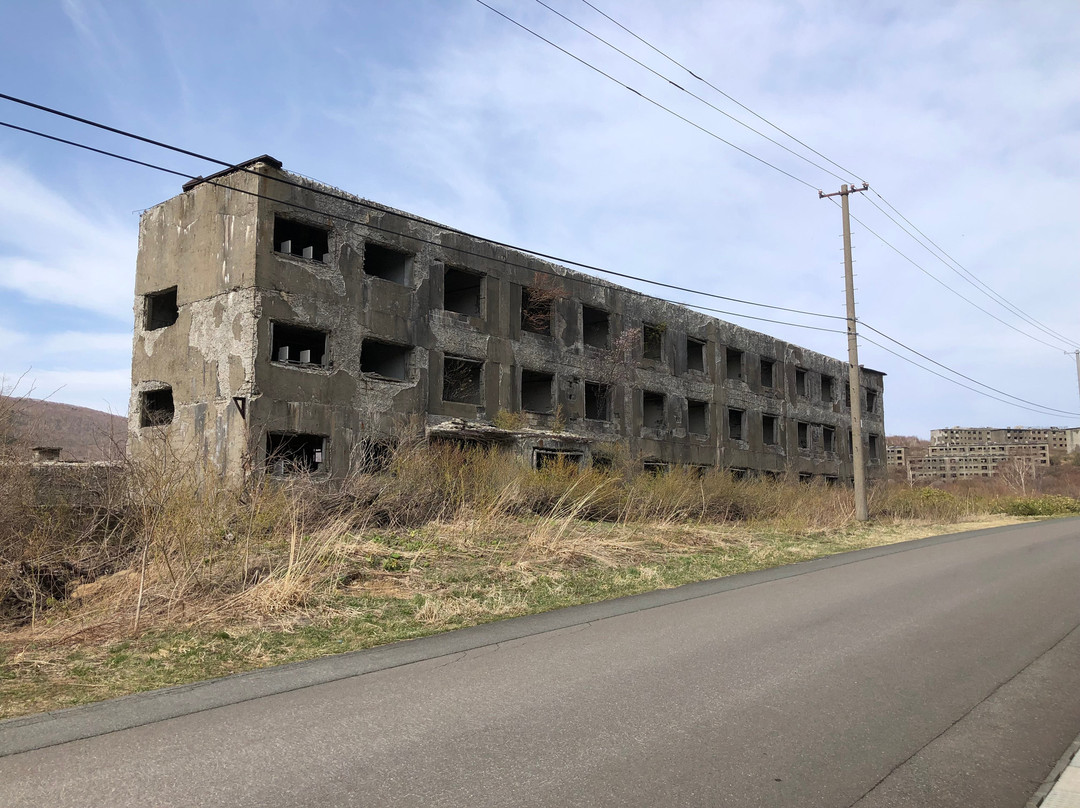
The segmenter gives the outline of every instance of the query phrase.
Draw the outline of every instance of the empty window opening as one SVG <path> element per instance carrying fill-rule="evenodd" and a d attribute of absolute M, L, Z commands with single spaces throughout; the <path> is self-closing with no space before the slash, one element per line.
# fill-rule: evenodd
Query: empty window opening
<path fill-rule="evenodd" d="M 745 440 L 744 420 L 745 414 L 744 410 L 729 408 L 727 412 L 727 417 L 729 434 L 729 438 L 734 441 L 740 441 Z"/>
<path fill-rule="evenodd" d="M 867 413 L 871 413 L 875 412 L 878 396 L 876 390 L 866 389 L 866 407 Z"/>
<path fill-rule="evenodd" d="M 611 389 L 609 385 L 585 382 L 585 419 L 607 421 L 611 420 Z"/>
<path fill-rule="evenodd" d="M 762 441 L 764 445 L 775 445 L 779 442 L 778 429 L 778 420 L 777 416 L 764 414 L 762 416 Z"/>
<path fill-rule="evenodd" d="M 870 434 L 868 437 L 868 453 L 870 461 L 875 461 L 879 459 L 880 440 L 878 435 Z"/>
<path fill-rule="evenodd" d="M 666 474 L 666 473 L 670 472 L 671 466 L 669 463 L 655 460 L 647 460 L 643 462 L 643 469 L 645 473 L 656 475 Z"/>
<path fill-rule="evenodd" d="M 666 423 L 665 416 L 665 410 L 666 396 L 661 393 L 642 391 L 642 423 L 644 427 L 654 429 L 663 429 Z"/>
<path fill-rule="evenodd" d="M 608 348 L 610 344 L 610 320 L 608 312 L 585 305 L 582 305 L 582 331 L 584 344 L 590 346 L 598 348 Z"/>
<path fill-rule="evenodd" d="M 691 338 L 686 339 L 687 370 L 705 372 L 705 351 L 706 345 L 704 342 Z"/>
<path fill-rule="evenodd" d="M 813 473 L 801 472 L 798 475 L 798 479 L 800 483 L 807 484 L 812 484 L 814 477 Z"/>
<path fill-rule="evenodd" d="M 771 388 L 775 386 L 774 375 L 774 371 L 775 361 L 768 359 L 760 359 L 760 374 L 762 387 Z"/>
<path fill-rule="evenodd" d="M 471 316 L 482 316 L 484 275 L 450 267 L 446 267 L 444 274 L 444 309 Z"/>
<path fill-rule="evenodd" d="M 797 426 L 797 440 L 799 449 L 810 450 L 810 428 L 808 423 L 799 422 Z"/>
<path fill-rule="evenodd" d="M 725 368 L 726 378 L 730 380 L 743 380 L 743 352 L 733 348 L 727 348 L 725 354 Z"/>
<path fill-rule="evenodd" d="M 733 467 L 728 469 L 728 472 L 733 480 L 740 481 L 747 480 L 750 476 L 749 469 L 745 468 Z"/>
<path fill-rule="evenodd" d="M 177 288 L 176 286 L 146 295 L 145 302 L 145 330 L 154 330 L 170 326 L 175 323 L 178 317 Z"/>
<path fill-rule="evenodd" d="M 522 370 L 521 377 L 521 409 L 530 412 L 548 414 L 553 411 L 552 393 L 554 374 L 527 370 Z"/>
<path fill-rule="evenodd" d="M 834 475 L 825 475 L 823 479 L 824 479 L 825 485 L 831 487 L 837 485 L 839 482 L 839 477 Z"/>
<path fill-rule="evenodd" d="M 411 347 L 386 343 L 371 339 L 365 339 L 362 343 L 360 363 L 361 373 L 371 374 L 394 380 L 407 380 L 409 370 L 408 363 Z"/>
<path fill-rule="evenodd" d="M 807 394 L 807 371 L 798 367 L 795 372 L 795 383 L 797 395 L 805 397 Z"/>
<path fill-rule="evenodd" d="M 442 397 L 444 401 L 466 403 L 479 405 L 481 401 L 482 387 L 481 383 L 483 362 L 459 357 L 445 356 L 443 362 L 443 392 Z"/>
<path fill-rule="evenodd" d="M 538 470 L 551 468 L 562 469 L 580 469 L 584 461 L 584 456 L 582 452 L 559 450 L 535 449 L 533 455 L 533 467 Z"/>
<path fill-rule="evenodd" d="M 665 330 L 665 326 L 656 324 L 643 323 L 643 357 L 646 359 L 661 360 L 663 353 L 663 338 Z"/>
<path fill-rule="evenodd" d="M 850 385 L 844 385 L 843 391 L 844 399 L 844 405 L 846 408 L 850 408 L 851 404 Z"/>
<path fill-rule="evenodd" d="M 329 230 L 285 219 L 275 216 L 274 229 L 274 249 L 278 252 L 327 263 L 329 248 L 328 238 Z"/>
<path fill-rule="evenodd" d="M 324 468 L 325 444 L 326 440 L 324 436 L 310 434 L 284 433 L 270 432 L 267 436 L 267 468 L 273 473 L 279 475 L 301 474 L 317 472 Z"/>
<path fill-rule="evenodd" d="M 366 241 L 364 245 L 363 270 L 367 275 L 403 285 L 408 283 L 408 272 L 412 255 L 408 253 Z"/>
<path fill-rule="evenodd" d="M 704 401 L 687 399 L 687 426 L 690 433 L 701 435 L 708 435 L 708 403 Z"/>
<path fill-rule="evenodd" d="M 354 451 L 354 470 L 359 473 L 370 474 L 384 473 L 390 470 L 396 449 L 396 442 L 389 438 L 364 438 L 358 442 Z"/>
<path fill-rule="evenodd" d="M 854 444 L 852 432 L 850 429 L 847 432 L 847 453 L 849 457 L 853 457 L 853 448 Z"/>
<path fill-rule="evenodd" d="M 323 366 L 326 353 L 327 332 L 303 326 L 274 322 L 271 324 L 272 338 L 272 359 L 278 362 L 306 365 Z"/>
<path fill-rule="evenodd" d="M 835 428 L 827 426 L 822 426 L 822 447 L 825 452 L 836 452 L 836 445 Z"/>
<path fill-rule="evenodd" d="M 821 375 L 821 400 L 825 403 L 832 403 L 835 396 L 835 381 L 833 377 L 825 375 Z"/>
<path fill-rule="evenodd" d="M 175 413 L 173 395 L 171 387 L 166 387 L 153 390 L 143 391 L 140 395 L 141 402 L 140 413 L 140 426 L 145 427 L 162 426 L 170 424 L 173 420 Z"/>
<path fill-rule="evenodd" d="M 521 291 L 521 329 L 526 332 L 543 335 L 550 335 L 553 306 L 553 299 L 551 293 L 542 290 L 525 287 Z"/>

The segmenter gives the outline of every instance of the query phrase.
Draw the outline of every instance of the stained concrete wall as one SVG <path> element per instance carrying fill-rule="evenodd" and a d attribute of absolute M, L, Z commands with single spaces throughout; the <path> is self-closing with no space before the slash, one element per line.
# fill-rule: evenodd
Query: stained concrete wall
<path fill-rule="evenodd" d="M 449 229 L 284 172 L 268 160 L 218 179 L 233 189 L 203 183 L 145 213 L 142 224 L 138 270 L 131 430 L 134 442 L 161 438 L 231 474 L 264 463 L 267 431 L 325 436 L 327 449 L 321 470 L 346 474 L 367 439 L 392 435 L 406 418 L 421 419 L 431 434 L 504 441 L 530 458 L 536 448 L 580 452 L 584 459 L 614 443 L 641 460 L 851 478 L 846 364 L 799 347 Z M 280 362 L 273 352 L 273 329 L 299 325 L 327 332 L 327 357 L 319 367 Z M 275 252 L 275 218 L 325 229 L 328 239 L 326 260 Z M 479 404 L 443 400 L 443 369 L 447 355 L 483 363 Z M 366 339 L 409 347 L 406 378 L 394 380 L 362 371 Z M 469 315 L 443 309 L 447 270 L 467 270 L 481 276 L 480 311 Z M 176 284 L 180 315 L 175 325 L 147 333 L 141 326 L 142 295 Z M 864 434 L 873 435 L 878 449 L 870 473 L 884 470 L 883 374 L 866 370 L 862 382 L 876 403 L 864 416 Z M 172 385 L 177 413 L 168 426 L 141 427 L 138 394 L 159 384 Z M 367 242 L 410 254 L 404 284 L 373 276 L 364 266 Z M 552 374 L 550 412 L 522 412 L 522 372 Z M 549 334 L 522 329 L 522 290 L 537 290 L 551 304 Z M 609 313 L 609 347 L 592 347 L 583 340 L 583 305 Z M 610 421 L 585 418 L 585 383 L 610 387 Z M 646 359 L 643 328 L 647 323 L 661 332 L 659 357 Z M 689 429 L 688 401 L 706 402 L 705 428 Z M 702 369 L 688 367 L 687 339 L 705 343 Z M 744 352 L 740 378 L 728 378 L 726 352 L 730 347 Z M 762 442 L 762 413 L 777 418 L 776 444 Z M 645 421 L 645 398 L 663 395 L 663 410 Z M 773 385 L 762 384 L 760 359 L 775 361 Z M 743 410 L 741 438 L 732 437 L 730 409 Z M 822 376 L 833 378 L 832 395 L 822 401 Z M 808 447 L 799 447 L 799 422 L 807 424 Z M 835 434 L 833 451 L 825 450 L 824 431 Z M 796 371 L 805 372 L 805 390 L 797 390 Z M 243 399 L 244 415 L 232 399 Z"/>

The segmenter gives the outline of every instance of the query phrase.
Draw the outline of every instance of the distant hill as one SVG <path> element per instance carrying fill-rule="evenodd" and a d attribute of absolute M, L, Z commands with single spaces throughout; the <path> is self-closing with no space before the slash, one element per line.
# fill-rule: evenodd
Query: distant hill
<path fill-rule="evenodd" d="M 61 460 L 94 460 L 115 459 L 123 453 L 126 442 L 127 418 L 84 407 L 35 399 L 0 396 L 0 407 L 9 417 L 14 439 L 26 450 L 36 446 L 61 447 Z"/>

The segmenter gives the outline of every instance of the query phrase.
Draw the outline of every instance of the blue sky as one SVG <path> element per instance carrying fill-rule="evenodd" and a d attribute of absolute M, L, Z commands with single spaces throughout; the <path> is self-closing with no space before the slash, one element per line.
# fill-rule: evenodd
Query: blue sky
<path fill-rule="evenodd" d="M 840 180 L 780 149 L 632 63 L 531 0 L 487 0 L 490 4 L 717 135 L 809 183 L 804 186 L 649 104 L 470 0 L 401 0 L 378 2 L 0 2 L 0 91 L 233 162 L 269 152 L 294 172 L 480 235 L 611 269 L 738 298 L 836 315 L 844 313 L 839 209 L 815 192 L 838 190 Z M 882 215 L 885 199 L 978 278 L 1039 322 L 1074 341 L 1080 338 L 1080 8 L 1075 2 L 903 2 L 595 0 L 593 4 L 778 126 L 869 182 L 881 196 L 854 196 L 852 212 L 901 254 L 855 223 L 853 231 L 860 319 L 944 364 L 1003 391 L 1058 410 L 1080 412 L 1073 343 L 1048 336 L 982 294 Z M 125 414 L 128 400 L 133 281 L 139 211 L 179 193 L 181 179 L 0 128 L 0 341 L 0 374 L 33 395 Z M 931 428 L 956 425 L 1080 425 L 1080 416 L 1025 411 L 972 393 L 929 374 L 868 343 L 861 343 L 862 364 L 885 371 L 887 432 L 927 436 Z M 194 174 L 217 168 L 0 100 L 0 119 Z M 545 2 L 739 119 L 765 130 L 766 125 L 634 40 L 579 0 Z M 844 336 L 730 317 L 733 321 L 845 359 Z M 700 300 L 710 306 L 817 326 L 835 322 Z M 991 318 L 940 285 L 949 285 L 1013 328 Z M 771 129 L 768 134 L 817 162 L 822 160 Z"/>

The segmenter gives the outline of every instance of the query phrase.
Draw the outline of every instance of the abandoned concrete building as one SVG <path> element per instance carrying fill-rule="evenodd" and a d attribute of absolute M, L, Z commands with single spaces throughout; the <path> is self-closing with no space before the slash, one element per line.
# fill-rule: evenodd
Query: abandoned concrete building
<path fill-rule="evenodd" d="M 797 474 L 803 479 L 850 480 L 853 476 L 846 363 L 355 196 L 285 171 L 272 157 L 265 156 L 184 185 L 183 193 L 146 211 L 141 218 L 137 266 L 129 446 L 134 455 L 158 445 L 233 479 L 264 468 L 280 474 L 297 468 L 338 477 L 371 461 L 409 418 L 430 438 L 506 444 L 538 467 L 556 458 L 580 464 L 610 462 L 614 449 L 656 470 L 676 464 L 731 469 L 734 473 Z M 862 375 L 863 435 L 871 476 L 884 474 L 883 373 L 865 369 Z"/>

